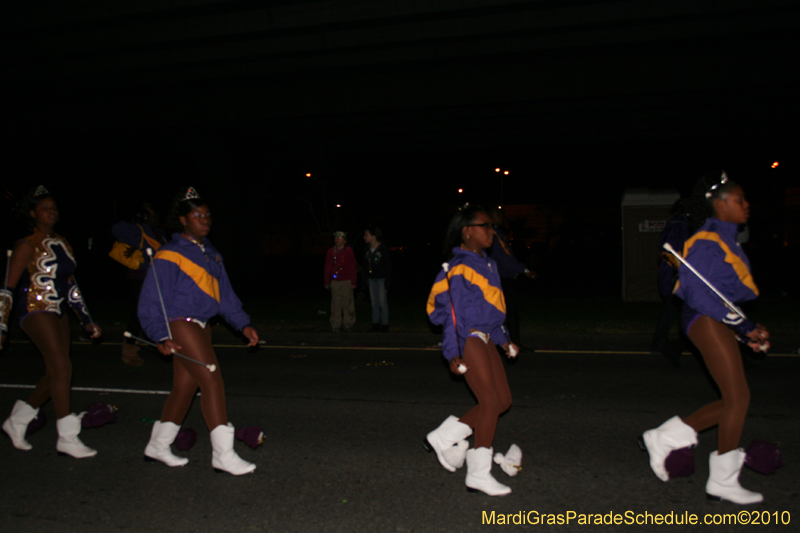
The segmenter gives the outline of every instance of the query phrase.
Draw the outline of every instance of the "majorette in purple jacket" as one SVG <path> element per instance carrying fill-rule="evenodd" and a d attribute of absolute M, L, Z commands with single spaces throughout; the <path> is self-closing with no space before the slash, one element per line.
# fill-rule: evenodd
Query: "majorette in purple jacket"
<path fill-rule="evenodd" d="M 161 341 L 169 337 L 162 310 L 152 269 L 155 268 L 167 315 L 171 321 L 180 318 L 193 318 L 205 322 L 219 314 L 234 328 L 241 330 L 250 324 L 250 317 L 243 311 L 241 302 L 233 291 L 220 254 L 206 238 L 203 243 L 206 251 L 176 232 L 172 240 L 158 251 L 144 281 L 138 305 L 138 316 L 147 335 L 154 341 Z"/>
<path fill-rule="evenodd" d="M 443 326 L 442 352 L 447 361 L 462 354 L 464 344 L 472 329 L 489 334 L 495 344 L 504 345 L 508 340 L 503 328 L 506 315 L 506 306 L 496 262 L 492 259 L 461 248 L 453 248 L 454 256 L 438 274 L 430 293 L 427 304 L 427 312 L 432 323 Z M 457 326 L 457 337 L 454 325 L 454 313 Z"/>
<path fill-rule="evenodd" d="M 738 231 L 738 225 L 711 217 L 685 243 L 683 257 L 732 303 L 737 304 L 755 299 L 759 294 L 750 271 L 749 261 L 736 238 Z M 708 316 L 729 326 L 739 334 L 745 334 L 755 329 L 755 322 L 748 320 L 739 322 L 719 297 L 682 263 L 679 269 L 679 280 L 674 293 L 684 300 L 685 304 L 701 315 Z"/>

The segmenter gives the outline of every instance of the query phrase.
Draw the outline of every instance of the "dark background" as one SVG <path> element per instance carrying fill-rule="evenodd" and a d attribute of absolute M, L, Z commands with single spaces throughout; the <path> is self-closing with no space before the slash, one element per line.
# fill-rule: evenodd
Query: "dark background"
<path fill-rule="evenodd" d="M 5 107 L 3 246 L 10 246 L 23 230 L 9 216 L 14 200 L 33 184 L 45 183 L 58 199 L 63 221 L 59 228 L 72 242 L 93 283 L 121 273 L 104 257 L 111 245 L 110 226 L 148 198 L 164 210 L 180 185 L 193 184 L 209 202 L 216 219 L 211 238 L 224 253 L 232 276 L 248 280 L 253 290 L 278 279 L 277 290 L 317 289 L 323 251 L 333 229 L 349 230 L 354 245 L 368 221 L 380 222 L 395 253 L 399 283 L 427 285 L 438 267 L 446 220 L 459 203 L 555 205 L 564 221 L 546 243 L 528 249 L 521 229 L 515 243 L 518 255 L 549 277 L 552 292 L 620 294 L 620 201 L 625 188 L 675 189 L 684 195 L 705 168 L 723 168 L 744 187 L 753 205 L 749 253 L 761 269 L 758 279 L 777 295 L 791 289 L 774 280 L 789 277 L 791 254 L 797 254 L 797 207 L 787 206 L 787 187 L 797 186 L 797 35 L 800 7 L 790 0 L 722 2 L 515 1 L 339 2 L 174 0 L 155 3 L 56 2 L 5 6 L 2 19 Z M 501 184 L 494 167 L 512 171 Z"/>

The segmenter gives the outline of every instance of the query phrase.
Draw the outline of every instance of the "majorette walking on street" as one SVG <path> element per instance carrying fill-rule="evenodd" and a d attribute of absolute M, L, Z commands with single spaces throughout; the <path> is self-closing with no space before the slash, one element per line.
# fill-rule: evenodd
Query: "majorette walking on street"
<path fill-rule="evenodd" d="M 171 466 L 183 466 L 189 460 L 172 454 L 170 447 L 177 435 L 198 388 L 201 392 L 201 407 L 204 419 L 210 432 L 213 468 L 236 475 L 251 473 L 257 466 L 240 458 L 234 450 L 234 426 L 228 421 L 224 385 L 211 341 L 211 330 L 207 321 L 219 314 L 249 340 L 248 347 L 258 344 L 258 335 L 231 286 L 221 256 L 206 238 L 211 228 L 211 215 L 207 205 L 192 187 L 181 191 L 174 201 L 170 219 L 176 221 L 182 231 L 174 234 L 172 240 L 158 251 L 146 276 L 139 301 L 139 316 L 142 326 L 149 337 L 158 343 L 158 350 L 166 356 L 176 352 L 195 360 L 191 362 L 182 357 L 173 357 L 173 387 L 165 403 L 160 420 L 155 423 L 144 456 Z"/>
<path fill-rule="evenodd" d="M 55 200 L 44 186 L 39 186 L 24 196 L 20 211 L 30 222 L 32 234 L 15 243 L 7 274 L 7 285 L 0 294 L 0 349 L 8 333 L 7 323 L 12 304 L 12 289 L 17 288 L 16 310 L 21 329 L 27 334 L 44 358 L 46 374 L 37 384 L 27 401 L 18 400 L 2 427 L 16 448 L 22 450 L 32 449 L 25 436 L 28 425 L 37 415 L 41 406 L 51 397 L 56 414 L 58 437 L 56 448 L 59 453 L 79 458 L 93 457 L 97 451 L 84 445 L 78 436 L 81 430 L 81 419 L 71 411 L 70 400 L 72 369 L 70 357 L 70 331 L 66 307 L 71 307 L 92 339 L 101 337 L 101 329 L 91 319 L 74 276 L 76 264 L 72 249 L 66 240 L 53 230 L 59 219 L 59 212 Z"/>
<path fill-rule="evenodd" d="M 459 211 L 450 222 L 445 246 L 451 257 L 437 276 L 428 299 L 427 309 L 431 322 L 443 326 L 442 351 L 453 373 L 463 376 L 479 403 L 459 419 L 451 415 L 436 429 L 428 434 L 425 440 L 426 448 L 435 452 L 442 467 L 452 472 L 467 462 L 466 487 L 494 496 L 504 495 L 512 492 L 509 487 L 500 483 L 492 476 L 493 442 L 499 416 L 511 407 L 512 399 L 503 362 L 494 344 L 501 345 L 509 357 L 515 357 L 519 350 L 508 338 L 503 326 L 505 319 L 505 303 L 496 263 L 483 252 L 492 245 L 495 231 L 489 216 L 482 207 L 468 205 Z M 465 440 L 474 433 L 474 448 L 469 450 Z"/>
<path fill-rule="evenodd" d="M 709 457 L 709 476 L 706 487 L 708 499 L 725 500 L 740 504 L 761 503 L 763 495 L 741 488 L 739 478 L 746 454 L 739 446 L 750 399 L 739 343 L 747 344 L 752 349 L 765 351 L 769 346 L 767 329 L 727 306 L 721 298 L 685 264 L 680 264 L 679 281 L 675 292 L 684 302 L 681 324 L 690 339 L 701 352 L 703 359 L 721 394 L 721 399 L 706 405 L 684 419 L 675 416 L 656 428 L 645 432 L 641 438 L 649 454 L 651 468 L 661 481 L 668 481 L 669 475 L 665 467 L 665 460 L 672 450 L 696 445 L 698 432 L 718 425 L 717 449 Z M 706 207 L 708 215 L 706 222 L 684 243 L 683 258 L 733 305 L 755 299 L 759 293 L 750 272 L 749 261 L 736 239 L 739 226 L 745 224 L 749 216 L 749 205 L 742 189 L 723 173 L 714 173 L 712 178 L 705 178 L 696 186 L 693 202 Z"/>

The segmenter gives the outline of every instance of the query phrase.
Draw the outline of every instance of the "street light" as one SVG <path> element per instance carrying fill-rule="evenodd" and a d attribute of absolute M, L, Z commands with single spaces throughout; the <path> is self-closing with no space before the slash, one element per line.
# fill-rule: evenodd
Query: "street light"
<path fill-rule="evenodd" d="M 496 167 L 495 170 L 496 173 L 501 173 L 500 182 L 501 190 L 500 199 L 500 203 L 503 204 L 504 181 L 503 177 L 509 175 L 511 171 L 507 170 L 502 170 L 501 167 Z"/>

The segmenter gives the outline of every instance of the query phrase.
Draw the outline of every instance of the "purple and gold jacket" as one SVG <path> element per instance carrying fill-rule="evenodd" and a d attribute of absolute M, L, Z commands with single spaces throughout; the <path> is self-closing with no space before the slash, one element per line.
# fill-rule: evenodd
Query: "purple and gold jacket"
<path fill-rule="evenodd" d="M 492 342 L 502 345 L 508 342 L 503 326 L 506 316 L 506 306 L 496 262 L 492 259 L 461 248 L 453 248 L 454 256 L 437 275 L 427 301 L 427 312 L 432 323 L 443 326 L 442 352 L 448 361 L 462 354 L 464 344 L 473 329 L 490 335 Z"/>
<path fill-rule="evenodd" d="M 684 244 L 683 257 L 721 293 L 732 303 L 737 304 L 755 299 L 759 294 L 750 271 L 749 261 L 736 238 L 738 231 L 737 224 L 722 221 L 711 216 Z M 682 263 L 679 269 L 679 280 L 674 293 L 684 300 L 685 304 L 698 313 L 730 325 L 726 319 L 731 312 L 719 297 Z M 748 320 L 749 326 L 751 331 L 755 324 Z"/>
<path fill-rule="evenodd" d="M 143 283 L 138 306 L 138 315 L 143 328 L 150 339 L 157 342 L 169 337 L 152 269 L 156 269 L 157 278 L 167 315 L 170 321 L 181 318 L 193 318 L 205 322 L 219 314 L 234 328 L 241 330 L 250 324 L 250 317 L 243 311 L 241 302 L 233 291 L 220 254 L 206 238 L 204 242 L 204 249 L 175 232 L 172 241 L 160 248 L 156 255 Z"/>

